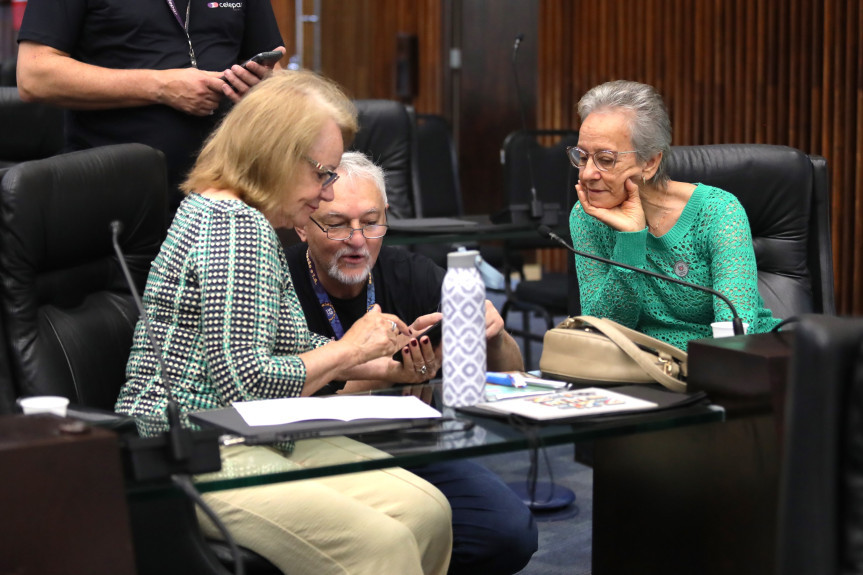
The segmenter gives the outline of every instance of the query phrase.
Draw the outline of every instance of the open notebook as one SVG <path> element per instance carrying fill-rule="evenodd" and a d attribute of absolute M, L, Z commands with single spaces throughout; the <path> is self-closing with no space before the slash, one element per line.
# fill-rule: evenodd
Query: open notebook
<path fill-rule="evenodd" d="M 331 398 L 297 398 L 256 401 L 225 408 L 191 413 L 189 417 L 192 422 L 205 426 L 215 427 L 247 439 L 247 443 L 265 443 L 337 435 L 352 435 L 390 431 L 431 425 L 439 419 L 442 414 L 414 397 L 360 396 L 335 396 Z M 325 407 L 320 418 L 308 419 L 321 405 Z M 389 411 L 383 416 L 379 416 L 382 404 Z M 253 407 L 265 408 L 267 412 L 250 410 Z"/>

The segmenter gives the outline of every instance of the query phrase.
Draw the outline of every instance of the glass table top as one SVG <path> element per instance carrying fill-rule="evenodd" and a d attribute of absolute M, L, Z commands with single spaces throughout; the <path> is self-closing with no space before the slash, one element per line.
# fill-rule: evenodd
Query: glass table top
<path fill-rule="evenodd" d="M 691 406 L 629 414 L 587 418 L 571 424 L 538 424 L 510 421 L 500 418 L 479 416 L 448 408 L 442 408 L 443 418 L 432 426 L 325 439 L 352 446 L 336 456 L 310 464 L 302 459 L 302 453 L 309 450 L 319 438 L 294 441 L 294 452 L 263 446 L 252 449 L 236 448 L 244 444 L 244 440 L 235 436 L 222 436 L 222 471 L 194 476 L 198 491 L 207 492 L 391 467 L 414 467 L 445 460 L 527 450 L 544 446 L 551 446 L 719 421 L 724 419 L 724 408 L 715 405 L 699 404 Z M 143 493 L 165 487 L 156 484 L 130 485 L 130 493 Z M 439 397 L 440 382 L 429 384 Z"/>

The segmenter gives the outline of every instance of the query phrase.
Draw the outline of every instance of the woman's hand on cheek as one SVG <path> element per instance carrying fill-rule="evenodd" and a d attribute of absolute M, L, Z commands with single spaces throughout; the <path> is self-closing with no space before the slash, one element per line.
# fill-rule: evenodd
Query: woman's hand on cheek
<path fill-rule="evenodd" d="M 624 182 L 624 189 L 626 193 L 626 197 L 621 205 L 621 209 L 632 222 L 632 226 L 628 229 L 624 229 L 620 231 L 638 231 L 643 230 L 646 226 L 646 221 L 639 193 L 639 187 L 633 177 L 629 177 Z"/>
<path fill-rule="evenodd" d="M 620 194 L 621 202 L 613 206 L 599 207 L 590 203 L 589 195 L 579 179 L 576 189 L 580 203 L 585 213 L 593 217 L 612 228 L 619 231 L 628 232 L 640 231 L 646 226 L 645 219 L 638 191 L 638 186 L 628 177 L 624 182 L 624 193 Z"/>

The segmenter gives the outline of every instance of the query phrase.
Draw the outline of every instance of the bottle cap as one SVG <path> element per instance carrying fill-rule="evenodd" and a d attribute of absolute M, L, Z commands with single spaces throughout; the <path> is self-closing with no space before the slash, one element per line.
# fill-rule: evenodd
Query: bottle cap
<path fill-rule="evenodd" d="M 447 256 L 447 264 L 448 268 L 472 268 L 478 265 L 479 252 L 475 250 L 458 250 L 460 251 L 449 252 Z"/>

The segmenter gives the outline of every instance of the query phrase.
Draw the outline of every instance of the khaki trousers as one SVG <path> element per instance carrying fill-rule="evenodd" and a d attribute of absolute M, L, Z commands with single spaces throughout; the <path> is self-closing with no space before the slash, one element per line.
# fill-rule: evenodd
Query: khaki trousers
<path fill-rule="evenodd" d="M 287 575 L 446 575 L 452 549 L 451 509 L 444 495 L 428 482 L 400 468 L 385 469 L 207 493 L 203 497 L 228 528 L 238 544 L 262 555 Z M 223 469 L 220 476 L 242 473 L 243 469 L 288 470 L 325 464 L 381 458 L 381 451 L 344 437 L 331 437 L 298 441 L 292 454 L 286 454 L 268 447 L 235 446 L 223 448 Z M 222 539 L 222 535 L 199 509 L 198 517 L 205 536 Z"/>

